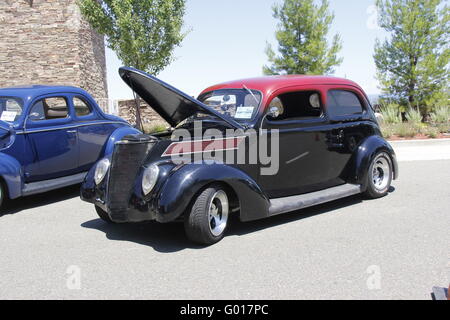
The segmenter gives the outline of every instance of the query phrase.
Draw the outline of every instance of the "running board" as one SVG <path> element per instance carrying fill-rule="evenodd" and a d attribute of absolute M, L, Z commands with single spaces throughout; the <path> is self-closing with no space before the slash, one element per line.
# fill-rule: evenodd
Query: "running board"
<path fill-rule="evenodd" d="M 305 194 L 281 198 L 271 199 L 270 202 L 269 215 L 271 216 L 276 215 L 309 207 L 328 202 L 353 195 L 358 194 L 362 192 L 361 185 L 349 184 L 342 185 L 318 191 Z"/>
<path fill-rule="evenodd" d="M 23 196 L 34 195 L 32 194 L 42 193 L 53 190 L 81 183 L 84 179 L 87 173 L 88 172 L 84 172 L 75 175 L 69 176 L 48 180 L 41 181 L 25 184 L 22 193 Z"/>

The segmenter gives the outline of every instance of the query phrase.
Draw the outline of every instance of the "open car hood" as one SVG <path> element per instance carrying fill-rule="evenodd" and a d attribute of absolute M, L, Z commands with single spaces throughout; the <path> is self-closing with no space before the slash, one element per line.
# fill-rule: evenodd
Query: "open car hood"
<path fill-rule="evenodd" d="M 237 121 L 216 111 L 194 98 L 186 94 L 166 83 L 142 71 L 128 67 L 123 67 L 119 69 L 119 74 L 125 83 L 133 90 L 159 114 L 163 118 L 173 127 L 174 127 L 190 116 L 194 115 L 197 112 L 203 112 L 218 117 L 235 128 L 240 129 L 244 128 Z"/>

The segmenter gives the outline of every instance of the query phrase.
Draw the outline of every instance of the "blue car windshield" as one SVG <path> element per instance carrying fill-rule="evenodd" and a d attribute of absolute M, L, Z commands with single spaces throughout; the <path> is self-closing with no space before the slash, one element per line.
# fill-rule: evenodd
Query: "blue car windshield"
<path fill-rule="evenodd" d="M 18 120 L 21 115 L 23 111 L 23 100 L 17 97 L 8 97 L 0 96 L 0 120 L 3 121 L 12 123 Z"/>

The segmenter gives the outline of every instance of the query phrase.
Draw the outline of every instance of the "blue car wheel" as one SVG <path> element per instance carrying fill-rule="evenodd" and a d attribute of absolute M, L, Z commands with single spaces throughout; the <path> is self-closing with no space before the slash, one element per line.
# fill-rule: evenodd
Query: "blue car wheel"
<path fill-rule="evenodd" d="M 0 180 L 0 211 L 1 209 L 5 199 L 5 189 L 3 185 Z"/>

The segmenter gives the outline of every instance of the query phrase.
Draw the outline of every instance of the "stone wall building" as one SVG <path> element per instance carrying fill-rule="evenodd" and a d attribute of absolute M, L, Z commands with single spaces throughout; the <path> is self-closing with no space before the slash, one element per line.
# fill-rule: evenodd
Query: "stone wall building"
<path fill-rule="evenodd" d="M 145 130 L 150 125 L 161 125 L 169 127 L 169 124 L 145 102 L 141 100 L 140 110 L 141 112 L 141 120 Z M 118 106 L 118 115 L 130 123 L 134 125 L 136 124 L 136 103 L 134 99 L 130 100 L 117 100 Z"/>
<path fill-rule="evenodd" d="M 97 34 L 82 17 L 75 0 L 0 0 L 0 87 L 5 87 L 35 84 L 48 84 L 73 85 L 87 90 L 100 104 L 107 99 L 106 63 L 105 54 L 104 37 Z"/>

